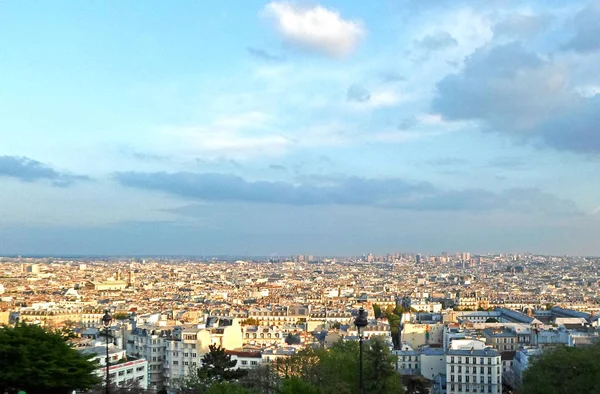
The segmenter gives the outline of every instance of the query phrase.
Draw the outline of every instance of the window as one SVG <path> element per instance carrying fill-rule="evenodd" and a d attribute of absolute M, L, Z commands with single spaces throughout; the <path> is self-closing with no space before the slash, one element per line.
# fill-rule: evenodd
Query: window
<path fill-rule="evenodd" d="M 173 361 L 173 365 L 178 365 L 178 361 Z"/>
<path fill-rule="evenodd" d="M 465 373 L 469 373 L 469 366 L 466 366 L 465 369 Z"/>
<path fill-rule="evenodd" d="M 480 367 L 480 373 L 483 374 L 484 374 L 484 368 L 486 367 Z"/>
<path fill-rule="evenodd" d="M 259 363 L 257 361 L 251 361 L 251 365 L 255 366 Z"/>
<path fill-rule="evenodd" d="M 144 366 L 139 366 L 141 367 L 136 367 L 136 371 L 140 372 L 144 370 Z"/>
<path fill-rule="evenodd" d="M 242 360 L 241 363 L 241 365 L 247 365 L 247 361 L 246 360 Z"/>
<path fill-rule="evenodd" d="M 480 364 L 484 364 L 484 358 L 482 358 L 484 357 L 480 358 Z"/>
<path fill-rule="evenodd" d="M 453 364 L 450 368 L 450 372 L 453 373 L 454 373 L 454 368 Z"/>
<path fill-rule="evenodd" d="M 187 361 L 185 361 L 184 364 L 186 366 L 188 366 L 189 365 Z"/>
<path fill-rule="evenodd" d="M 128 374 L 132 374 L 133 372 L 133 368 L 131 368 L 127 370 L 126 373 Z"/>
<path fill-rule="evenodd" d="M 193 358 L 197 357 L 197 353 L 191 353 L 191 355 Z"/>
<path fill-rule="evenodd" d="M 451 356 L 451 363 L 454 363 L 455 361 L 455 360 L 454 356 Z"/>
<path fill-rule="evenodd" d="M 125 375 L 125 371 L 119 371 L 118 374 L 118 376 L 124 376 Z"/>
<path fill-rule="evenodd" d="M 190 355 L 188 353 L 184 353 L 184 357 L 188 358 L 187 357 Z"/>
<path fill-rule="evenodd" d="M 458 373 L 462 373 L 462 366 L 459 365 L 458 368 Z"/>

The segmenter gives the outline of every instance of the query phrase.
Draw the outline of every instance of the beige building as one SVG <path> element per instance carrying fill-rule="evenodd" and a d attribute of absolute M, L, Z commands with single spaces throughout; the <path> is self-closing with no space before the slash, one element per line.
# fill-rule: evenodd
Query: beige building
<path fill-rule="evenodd" d="M 127 286 L 127 282 L 120 280 L 108 280 L 103 282 L 89 281 L 85 284 L 85 290 L 106 291 L 116 291 L 125 289 Z"/>

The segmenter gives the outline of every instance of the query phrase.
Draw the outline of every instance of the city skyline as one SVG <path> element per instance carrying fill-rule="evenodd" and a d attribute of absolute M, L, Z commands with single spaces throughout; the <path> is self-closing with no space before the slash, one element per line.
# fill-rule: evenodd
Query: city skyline
<path fill-rule="evenodd" d="M 600 1 L 393 1 L 371 3 L 325 0 L 317 2 L 262 1 L 205 3 L 186 1 L 174 5 L 156 1 L 45 4 L 29 1 L 0 3 L 3 38 L 0 80 L 0 255 L 284 255 L 306 253 L 343 256 L 404 250 L 416 252 L 531 253 L 551 255 L 600 255 L 596 234 L 600 232 L 600 80 L 596 71 L 600 62 Z"/>

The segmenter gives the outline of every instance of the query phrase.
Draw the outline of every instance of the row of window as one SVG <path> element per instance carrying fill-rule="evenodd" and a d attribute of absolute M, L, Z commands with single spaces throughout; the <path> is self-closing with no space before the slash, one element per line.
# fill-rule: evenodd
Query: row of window
<path fill-rule="evenodd" d="M 415 369 L 418 369 L 419 368 L 419 364 L 417 363 L 415 363 L 414 366 Z M 410 363 L 408 365 L 408 369 L 412 369 L 412 365 L 414 364 Z M 405 369 L 407 364 L 402 364 L 401 367 L 403 369 Z"/>
<path fill-rule="evenodd" d="M 462 375 L 459 375 L 455 377 L 455 375 L 451 375 L 450 377 L 450 381 L 453 382 L 457 382 L 462 383 Z M 470 383 L 468 382 L 477 383 L 477 376 L 472 376 L 472 380 L 471 381 L 470 376 L 466 375 L 468 376 L 465 376 L 465 383 Z M 480 376 L 479 383 L 481 384 L 485 383 L 485 376 Z M 492 376 L 487 376 L 487 382 L 488 384 L 492 384 Z M 501 377 L 497 376 L 497 381 L 496 383 L 500 384 L 500 378 Z"/>
<path fill-rule="evenodd" d="M 500 387 L 495 388 L 491 385 L 479 385 L 481 386 L 473 385 L 474 386 L 468 385 L 464 385 L 465 392 L 471 392 L 477 393 L 475 392 L 486 393 L 484 392 L 491 393 L 493 392 L 500 393 Z M 451 384 L 450 390 L 450 394 L 456 392 L 456 393 L 463 392 L 463 385 L 459 384 L 457 385 Z"/>
<path fill-rule="evenodd" d="M 472 367 L 472 370 L 470 368 L 469 366 L 465 366 L 464 372 L 469 374 L 471 370 L 472 371 L 472 373 L 477 373 L 477 367 L 475 366 Z M 458 365 L 456 369 L 458 373 L 462 373 L 463 371 L 462 366 Z M 455 372 L 455 366 L 451 364 L 450 368 L 450 372 L 453 373 Z M 479 368 L 479 373 L 484 374 L 485 368 L 483 366 Z M 492 372 L 492 367 L 488 367 L 487 371 L 489 371 L 486 373 L 491 374 Z M 497 366 L 497 373 L 500 373 L 500 366 Z"/>
<path fill-rule="evenodd" d="M 477 364 L 477 357 L 472 357 L 465 356 L 464 358 L 465 364 L 471 364 L 470 360 L 472 359 L 472 364 Z M 458 365 L 459 364 L 463 363 L 462 362 L 463 357 L 462 356 L 457 356 L 459 357 L 456 357 Z M 491 361 L 495 358 L 489 357 L 487 359 L 487 364 L 495 364 L 495 362 Z M 479 360 L 479 364 L 484 364 L 485 357 L 480 357 Z M 451 363 L 455 363 L 455 356 L 451 356 Z"/>
<path fill-rule="evenodd" d="M 251 362 L 250 360 L 250 365 L 254 366 L 258 365 L 258 362 L 253 360 Z M 248 365 L 248 361 L 246 360 L 241 360 L 241 365 Z"/>

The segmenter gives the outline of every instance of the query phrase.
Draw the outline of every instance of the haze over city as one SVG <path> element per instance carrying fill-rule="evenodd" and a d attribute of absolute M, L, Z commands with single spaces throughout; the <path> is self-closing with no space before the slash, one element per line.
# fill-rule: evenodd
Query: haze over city
<path fill-rule="evenodd" d="M 179 255 L 267 255 L 276 254 L 353 255 L 401 251 L 431 253 L 447 251 L 600 255 L 597 235 L 600 230 L 600 74 L 600 1 L 339 1 L 311 2 L 260 1 L 180 2 L 143 1 L 61 2 L 17 1 L 0 3 L 1 48 L 0 59 L 0 254 Z"/>

